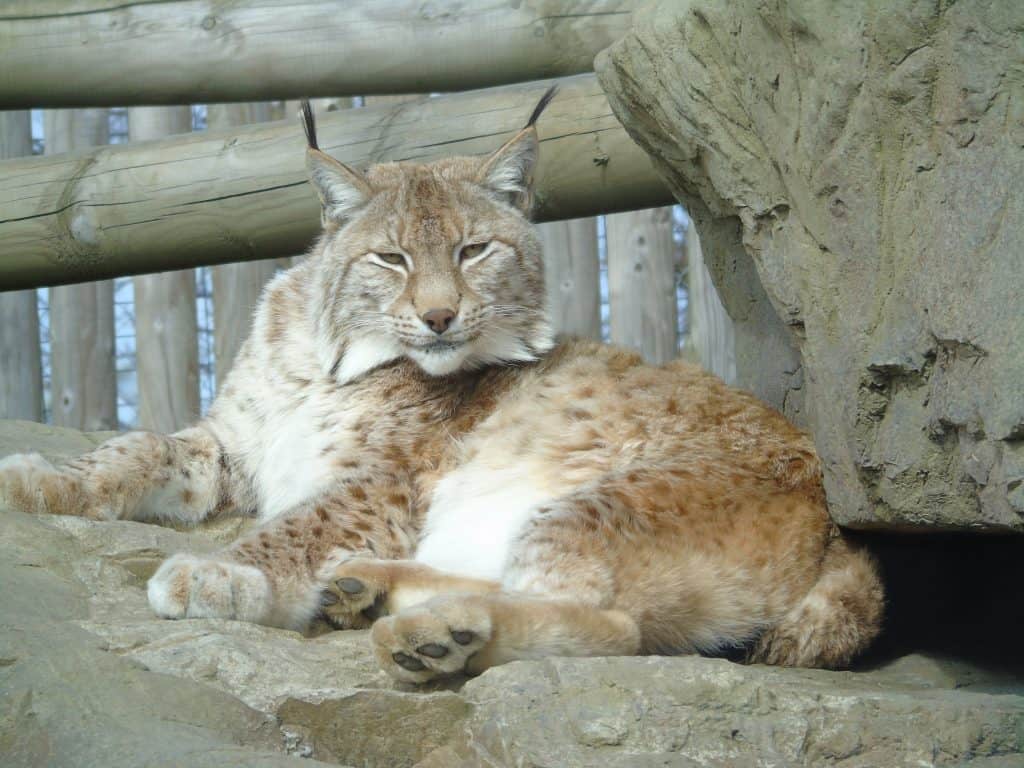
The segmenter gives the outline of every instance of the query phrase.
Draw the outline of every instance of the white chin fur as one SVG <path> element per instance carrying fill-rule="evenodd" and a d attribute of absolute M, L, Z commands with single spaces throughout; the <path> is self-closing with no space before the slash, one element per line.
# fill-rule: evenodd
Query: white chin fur
<path fill-rule="evenodd" d="M 519 362 L 531 362 L 554 347 L 554 337 L 546 323 L 534 331 L 529 344 L 514 332 L 497 325 L 490 327 L 487 334 L 459 347 L 432 353 L 411 349 L 405 353 L 428 374 L 435 376 L 443 376 L 459 370 L 470 370 L 489 365 L 498 365 Z"/>
<path fill-rule="evenodd" d="M 454 372 L 463 367 L 471 353 L 471 345 L 465 343 L 464 345 L 438 352 L 427 352 L 411 349 L 407 352 L 408 357 L 427 373 L 433 376 L 443 376 Z"/>

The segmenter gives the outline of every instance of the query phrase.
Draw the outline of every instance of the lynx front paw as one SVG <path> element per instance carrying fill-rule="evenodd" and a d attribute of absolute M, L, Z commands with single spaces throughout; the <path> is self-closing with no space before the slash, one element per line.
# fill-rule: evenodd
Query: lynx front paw
<path fill-rule="evenodd" d="M 363 629 L 372 625 L 378 618 L 387 613 L 386 600 L 391 587 L 389 570 L 393 564 L 389 561 L 358 557 L 347 560 L 338 566 L 328 565 L 320 580 L 325 583 L 321 601 L 321 611 L 324 618 L 336 629 Z"/>
<path fill-rule="evenodd" d="M 96 514 L 89 514 L 86 508 L 81 480 L 56 468 L 39 454 L 16 454 L 0 460 L 0 507 L 32 514 L 59 514 L 100 517 Z"/>
<path fill-rule="evenodd" d="M 262 623 L 268 614 L 271 602 L 271 589 L 267 577 L 257 568 L 227 561 L 216 561 L 179 553 L 165 561 L 148 583 L 148 596 L 151 607 L 160 617 L 171 619 L 194 618 L 220 618 Z"/>
<path fill-rule="evenodd" d="M 474 596 L 454 595 L 435 598 L 421 605 L 407 609 L 394 616 L 381 619 L 373 625 L 371 635 L 374 651 L 381 668 L 394 678 L 402 682 L 425 683 L 435 678 L 464 673 L 478 673 L 484 668 L 475 657 L 491 640 L 492 626 L 490 611 L 484 599 Z"/>

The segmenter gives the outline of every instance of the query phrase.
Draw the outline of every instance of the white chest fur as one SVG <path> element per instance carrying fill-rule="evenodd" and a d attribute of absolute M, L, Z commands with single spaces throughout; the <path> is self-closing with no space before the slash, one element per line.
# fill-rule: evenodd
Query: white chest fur
<path fill-rule="evenodd" d="M 255 474 L 260 498 L 260 518 L 267 520 L 317 495 L 338 479 L 339 471 L 336 462 L 339 456 L 349 455 L 354 449 L 352 426 L 358 416 L 354 409 L 348 409 L 336 402 L 320 402 L 317 397 L 301 401 L 296 407 L 271 414 L 261 432 L 263 443 L 258 449 L 259 465 Z M 331 428 L 323 429 L 324 417 L 329 413 L 333 415 Z"/>
<path fill-rule="evenodd" d="M 437 569 L 460 575 L 495 580 L 500 580 L 512 543 L 539 506 L 550 499 L 550 492 L 541 488 L 524 465 L 495 469 L 479 463 L 471 463 L 448 474 L 437 484 L 428 513 L 424 533 L 416 552 L 416 560 Z"/>

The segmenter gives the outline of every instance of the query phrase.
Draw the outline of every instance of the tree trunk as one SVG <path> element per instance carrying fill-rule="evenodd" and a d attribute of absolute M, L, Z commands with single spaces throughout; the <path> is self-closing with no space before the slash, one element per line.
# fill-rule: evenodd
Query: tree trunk
<path fill-rule="evenodd" d="M 600 291 L 600 272 L 596 218 L 584 218 L 540 224 L 538 228 L 544 251 L 545 273 L 549 313 L 556 332 L 601 340 Z"/>
<path fill-rule="evenodd" d="M 676 292 L 676 268 L 678 257 L 672 233 L 672 208 L 659 208 L 608 216 L 606 222 L 610 315 L 610 334 L 612 342 L 637 349 L 649 363 L 662 363 L 677 357 L 678 315 Z"/>
<path fill-rule="evenodd" d="M 42 3 L 38 0 L 5 0 L 0 25 L 0 109 L 37 107 L 242 102 L 293 98 L 298 95 L 323 96 L 465 90 L 591 72 L 595 55 L 630 30 L 634 1 L 610 0 L 568 3 L 545 0 L 456 2 L 441 0 L 425 4 L 417 0 L 279 0 L 263 0 L 102 3 L 80 0 Z"/>
<path fill-rule="evenodd" d="M 196 290 L 194 269 L 138 276 L 133 279 L 135 303 L 136 365 L 138 388 L 138 427 L 167 434 L 182 428 L 198 419 L 200 409 L 198 343 L 196 309 Z M 129 136 L 131 141 L 142 141 L 191 132 L 191 108 L 187 106 L 172 107 L 142 107 L 129 109 Z"/>
<path fill-rule="evenodd" d="M 733 322 L 726 312 L 705 264 L 696 228 L 691 220 L 687 232 L 686 241 L 689 281 L 688 294 L 689 330 L 688 346 L 692 347 L 703 367 L 722 378 L 728 385 L 736 382 L 735 344 Z"/>
<path fill-rule="evenodd" d="M 306 179 L 304 138 L 296 120 L 195 134 L 158 141 L 104 148 L 101 152 L 0 162 L 0 240 L 5 246 L 0 264 L 0 285 L 7 289 L 237 261 L 286 256 L 303 252 L 319 230 L 319 204 Z M 669 204 L 673 198 L 645 155 L 615 119 L 593 75 L 562 79 L 559 94 L 540 120 L 541 158 L 537 173 L 537 218 L 542 221 Z M 410 103 L 319 115 L 320 145 L 340 160 L 356 166 L 397 159 L 425 161 L 457 154 L 488 154 L 521 128 L 548 83 L 527 84 L 420 100 Z"/>
<path fill-rule="evenodd" d="M 0 418 L 43 421 L 43 392 L 37 300 L 35 289 L 0 293 Z M 0 158 L 10 158 L 30 155 L 32 150 L 30 112 L 24 111 L 0 112 Z"/>
<path fill-rule="evenodd" d="M 51 351 L 51 413 L 53 424 L 85 430 L 116 429 L 118 425 L 113 294 L 113 281 L 104 281 L 51 288 L 49 296 Z M 45 116 L 45 154 L 58 154 L 107 143 L 109 134 L 107 109 L 84 109 L 48 111 Z"/>
<path fill-rule="evenodd" d="M 218 388 L 225 379 L 242 344 L 250 333 L 253 313 L 264 286 L 280 268 L 286 268 L 290 259 L 282 258 L 217 265 L 212 270 L 214 325 L 214 350 L 215 378 Z M 246 104 L 212 104 L 207 107 L 207 130 L 222 130 L 237 126 L 270 121 L 272 117 L 272 106 L 268 103 L 250 103 Z"/>

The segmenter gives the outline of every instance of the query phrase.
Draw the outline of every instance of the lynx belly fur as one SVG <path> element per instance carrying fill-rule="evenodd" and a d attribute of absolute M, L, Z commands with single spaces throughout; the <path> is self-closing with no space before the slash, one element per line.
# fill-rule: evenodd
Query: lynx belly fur
<path fill-rule="evenodd" d="M 414 682 L 545 655 L 745 652 L 749 660 L 784 665 L 842 667 L 867 646 L 879 631 L 884 597 L 874 562 L 845 539 L 828 518 L 817 456 L 809 438 L 760 401 L 683 362 L 651 368 L 629 351 L 582 341 L 555 341 L 545 316 L 542 251 L 528 216 L 539 144 L 534 124 L 547 96 L 524 129 L 488 158 L 455 157 L 428 164 L 393 163 L 358 172 L 320 152 L 308 107 L 305 112 L 310 178 L 322 202 L 324 231 L 307 260 L 276 278 L 265 290 L 251 334 L 206 419 L 174 435 L 128 433 L 59 468 L 32 454 L 0 462 L 0 503 L 29 512 L 180 523 L 226 514 L 257 516 L 262 525 L 213 556 L 174 555 L 151 578 L 147 592 L 153 609 L 164 618 L 223 617 L 303 630 L 319 618 L 338 628 L 369 627 L 379 664 L 397 679 Z"/>

